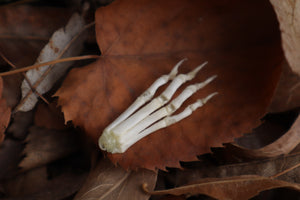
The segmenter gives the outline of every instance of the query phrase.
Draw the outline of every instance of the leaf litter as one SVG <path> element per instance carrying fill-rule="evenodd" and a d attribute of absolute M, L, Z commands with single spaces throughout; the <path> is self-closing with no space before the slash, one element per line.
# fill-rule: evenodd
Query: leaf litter
<path fill-rule="evenodd" d="M 207 60 L 209 64 L 195 78 L 194 82 L 201 82 L 214 74 L 218 75 L 217 79 L 189 99 L 182 107 L 186 106 L 207 95 L 217 91 L 219 95 L 189 117 L 176 124 L 155 132 L 142 139 L 122 154 L 107 154 L 112 161 L 127 169 L 145 168 L 153 170 L 169 167 L 180 167 L 179 161 L 189 161 L 196 160 L 198 155 L 210 152 L 210 147 L 220 147 L 223 143 L 232 141 L 236 137 L 241 136 L 243 132 L 249 132 L 260 123 L 260 119 L 266 112 L 280 75 L 283 57 L 280 45 L 280 34 L 277 25 L 276 17 L 270 5 L 265 2 L 257 1 L 248 1 L 244 2 L 232 1 L 234 8 L 222 1 L 205 2 L 199 1 L 186 2 L 180 1 L 166 1 L 162 4 L 157 1 L 146 0 L 140 1 L 119 0 L 105 7 L 99 8 L 96 13 L 96 36 L 98 45 L 102 53 L 101 57 L 95 62 L 85 67 L 71 70 L 61 87 L 55 95 L 59 97 L 58 103 L 62 108 L 66 121 L 71 121 L 77 126 L 81 127 L 96 143 L 104 128 L 118 116 L 148 87 L 160 76 L 168 73 L 177 62 L 187 56 L 188 61 L 179 69 L 180 73 L 191 71 L 196 66 Z M 241 20 L 234 24 L 230 23 L 236 19 L 237 14 Z M 253 16 L 252 9 L 256 9 L 255 19 Z M 232 24 L 225 29 L 223 24 Z M 245 27 L 248 31 L 245 36 Z"/>
<path fill-rule="evenodd" d="M 76 40 L 71 49 L 65 50 L 65 48 L 72 40 L 83 28 L 85 24 L 83 19 L 80 15 L 76 13 L 70 19 L 66 27 L 60 29 L 55 32 L 52 36 L 48 44 L 44 47 L 36 61 L 36 64 L 50 61 L 62 57 L 68 57 L 78 55 L 82 51 L 84 39 L 86 37 L 80 37 L 80 39 Z M 35 90 L 42 94 L 43 94 L 50 90 L 57 80 L 58 80 L 64 75 L 68 68 L 72 66 L 72 63 L 68 62 L 70 63 L 58 64 L 54 67 L 48 66 L 44 66 L 37 69 L 33 69 L 26 72 L 26 75 L 31 84 L 35 86 Z M 38 97 L 32 91 L 30 86 L 26 80 L 24 80 L 21 87 L 22 91 L 22 99 L 16 109 L 18 111 L 22 111 L 24 112 L 29 111 L 34 108 L 38 100 Z"/>
<path fill-rule="evenodd" d="M 1 183 L 0 195 L 14 199 L 74 199 L 149 199 L 150 195 L 143 192 L 141 188 L 142 183 L 148 183 L 148 190 L 153 191 L 156 183 L 156 190 L 162 190 L 166 194 L 182 194 L 179 199 L 186 199 L 192 194 L 206 194 L 215 198 L 246 199 L 255 196 L 262 191 L 279 187 L 287 187 L 299 190 L 298 168 L 286 173 L 287 168 L 300 162 L 297 152 L 283 157 L 273 157 L 282 153 L 286 154 L 297 145 L 297 122 L 283 135 L 286 139 L 275 142 L 269 152 L 270 160 L 259 160 L 253 156 L 254 163 L 247 163 L 227 165 L 207 165 L 207 161 L 203 161 L 205 165 L 201 167 L 197 162 L 186 163 L 177 161 L 197 160 L 196 155 L 208 152 L 210 146 L 222 146 L 222 142 L 228 142 L 259 125 L 258 119 L 266 112 L 280 75 L 283 59 L 275 26 L 274 17 L 270 11 L 269 2 L 256 1 L 252 4 L 232 2 L 235 8 L 224 7 L 224 1 L 205 3 L 198 7 L 203 9 L 200 13 L 205 13 L 198 18 L 199 25 L 204 21 L 207 32 L 203 35 L 194 35 L 201 39 L 201 47 L 197 47 L 192 30 L 187 33 L 171 29 L 166 37 L 159 30 L 166 30 L 174 24 L 178 27 L 177 21 L 181 15 L 179 14 L 172 18 L 171 11 L 161 14 L 156 7 L 157 2 L 139 1 L 134 3 L 124 0 L 116 0 L 116 2 L 97 11 L 96 18 L 97 41 L 103 55 L 97 62 L 81 69 L 73 70 L 65 83 L 59 93 L 59 101 L 64 95 L 73 104 L 69 109 L 65 98 L 62 107 L 67 121 L 71 121 L 96 140 L 104 126 L 98 124 L 111 122 L 143 89 L 145 85 L 166 72 L 181 56 L 180 50 L 186 51 L 179 34 L 194 41 L 188 48 L 189 61 L 181 70 L 185 72 L 199 63 L 204 57 L 208 59 L 211 66 L 205 70 L 197 81 L 201 80 L 208 74 L 218 71 L 224 72 L 218 67 L 222 62 L 222 67 L 230 72 L 243 71 L 254 74 L 240 83 L 242 87 L 238 90 L 239 98 L 248 98 L 253 101 L 251 95 L 247 96 L 242 90 L 251 93 L 264 85 L 262 98 L 254 102 L 248 102 L 236 109 L 231 109 L 231 114 L 222 116 L 216 124 L 225 118 L 251 120 L 247 110 L 241 117 L 235 111 L 248 106 L 250 110 L 261 104 L 261 109 L 253 119 L 253 123 L 247 122 L 247 128 L 238 129 L 239 124 L 227 124 L 231 131 L 239 129 L 229 138 L 215 142 L 207 142 L 207 148 L 202 148 L 202 144 L 194 144 L 201 151 L 190 149 L 193 159 L 185 159 L 177 155 L 168 156 L 175 151 L 164 152 L 165 156 L 161 157 L 159 146 L 150 149 L 137 148 L 128 155 L 107 155 L 114 163 L 118 163 L 123 167 L 114 165 L 107 159 L 97 155 L 87 137 L 78 144 L 72 143 L 79 136 L 71 132 L 65 134 L 69 127 L 62 125 L 63 121 L 59 115 L 60 109 L 50 106 L 47 111 L 47 104 L 40 104 L 37 110 L 33 110 L 35 118 L 32 122 L 32 113 L 27 115 L 21 112 L 19 117 L 29 117 L 28 121 L 15 118 L 7 132 L 9 136 L 21 141 L 29 131 L 26 147 L 22 154 L 28 155 L 20 162 L 26 172 L 18 171 L 16 167 L 20 157 L 22 144 L 12 145 L 6 152 L 4 144 L 0 150 L 0 164 L 9 159 L 10 166 L 4 166 L 0 178 L 4 177 L 12 182 Z M 297 73 L 285 73 L 281 78 L 270 110 L 284 111 L 298 107 Z M 58 163 L 72 158 L 70 168 L 77 169 L 79 163 L 74 163 L 72 155 L 88 164 L 90 155 L 96 155 L 93 163 L 98 159 L 96 167 L 91 168 L 89 177 L 83 182 L 87 174 L 62 172 Z M 199 123 L 198 119 L 210 113 L 217 113 L 223 110 L 219 100 L 215 100 L 205 112 L 195 117 L 191 123 L 184 123 L 164 133 L 165 142 L 171 140 L 170 135 L 184 129 L 182 133 L 195 131 L 193 124 Z M 251 22 L 247 21 L 244 9 L 260 11 L 264 14 Z M 170 14 L 164 24 L 165 29 L 161 29 L 152 22 L 166 13 Z M 123 11 L 134 10 L 136 5 L 143 14 L 134 16 L 137 20 L 133 23 L 128 15 Z M 218 88 L 235 76 L 225 79 L 223 75 L 217 84 L 203 92 L 200 96 Z M 147 27 L 149 22 L 156 34 L 139 29 L 139 21 Z M 176 174 L 172 173 L 174 169 L 163 173 L 154 167 L 166 170 L 165 166 L 181 167 L 175 170 Z M 258 37 L 260 33 L 253 34 L 252 30 L 271 30 L 263 37 Z M 75 104 L 78 95 L 94 96 Z M 245 26 L 237 27 L 230 22 L 231 16 Z M 183 20 L 187 30 L 191 27 L 186 20 L 193 14 L 192 10 Z M 95 85 L 102 81 L 106 87 L 95 90 Z M 274 175 L 274 173 L 285 173 L 277 178 L 262 177 Z M 157 11 L 155 15 L 147 16 L 147 10 Z M 58 174 L 53 178 L 50 171 L 53 167 Z M 261 70 L 261 78 L 266 82 L 260 81 L 256 67 Z M 11 172 L 19 173 L 14 183 Z M 82 148 L 86 151 L 83 157 L 77 151 Z M 154 145 L 152 138 L 141 145 L 149 144 Z M 105 98 L 105 103 L 97 96 L 98 92 Z M 85 82 L 92 81 L 94 85 L 86 87 Z M 230 102 L 237 98 L 225 95 Z M 181 14 L 188 8 L 179 6 Z M 79 92 L 74 96 L 70 95 L 76 88 Z M 167 39 L 176 37 L 176 44 Z M 222 23 L 222 29 L 212 25 Z M 100 111 L 89 105 L 99 105 Z M 217 133 L 226 132 L 223 126 Z M 296 69 L 285 64 L 287 70 Z M 139 84 L 135 79 L 143 80 L 144 84 Z M 285 88 L 292 88 L 290 94 L 283 93 L 289 91 Z M 214 140 L 219 139 L 221 135 L 214 135 Z M 26 179 L 26 174 L 31 174 L 26 181 L 17 181 Z M 215 43 L 211 44 L 209 38 L 214 38 Z M 152 57 L 142 56 L 153 52 Z M 178 52 L 167 52 L 171 49 L 179 50 Z M 162 6 L 167 5 L 169 10 L 171 5 L 165 2 Z M 175 134 L 174 141 L 178 141 L 178 135 Z M 151 45 L 159 47 L 153 51 Z M 173 190 L 168 184 L 177 186 Z M 261 45 L 262 49 L 258 50 L 256 45 Z M 217 111 L 210 110 L 217 105 Z M 41 120 L 49 112 L 53 113 Z M 125 171 L 122 167 L 134 170 Z M 5 141 L 14 141 L 7 137 Z M 154 170 L 139 169 L 145 167 Z M 291 97 L 287 102 L 285 96 Z M 234 87 L 240 85 L 233 82 Z M 156 181 L 157 177 L 164 180 Z M 213 33 L 223 33 L 218 36 Z M 217 50 L 219 44 L 222 50 Z M 165 144 L 163 150 L 169 147 Z M 84 110 L 89 106 L 91 110 Z M 195 167 L 190 170 L 189 165 Z M 250 59 L 241 59 L 248 56 Z M 231 30 L 227 34 L 226 29 Z M 222 181 L 228 183 L 222 185 Z M 165 194 L 162 198 L 168 198 Z M 166 51 L 169 55 L 164 55 Z M 73 71 L 78 71 L 77 75 Z"/>

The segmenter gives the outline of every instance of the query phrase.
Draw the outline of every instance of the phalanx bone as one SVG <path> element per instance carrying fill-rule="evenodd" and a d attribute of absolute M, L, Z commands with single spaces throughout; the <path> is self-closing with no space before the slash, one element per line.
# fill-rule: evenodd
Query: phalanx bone
<path fill-rule="evenodd" d="M 179 66 L 187 59 L 184 59 L 177 63 L 168 75 L 164 75 L 159 78 L 141 95 L 137 98 L 133 104 L 114 121 L 108 126 L 104 130 L 98 141 L 100 149 L 104 150 L 111 153 L 122 153 L 138 141 L 148 135 L 158 130 L 171 125 L 191 115 L 193 111 L 202 106 L 210 99 L 217 94 L 217 92 L 213 93 L 202 99 L 198 99 L 195 103 L 188 105 L 180 114 L 172 115 L 183 103 L 186 100 L 198 90 L 204 87 L 216 78 L 216 75 L 210 77 L 203 82 L 187 86 L 182 93 L 165 106 L 170 100 L 179 87 L 186 82 L 192 80 L 200 70 L 208 63 L 206 62 L 196 68 L 187 74 L 181 74 L 177 75 Z M 159 96 L 150 101 L 153 97 L 158 88 L 165 84 L 171 80 L 170 84 Z M 150 102 L 140 109 L 139 108 L 149 101 Z"/>

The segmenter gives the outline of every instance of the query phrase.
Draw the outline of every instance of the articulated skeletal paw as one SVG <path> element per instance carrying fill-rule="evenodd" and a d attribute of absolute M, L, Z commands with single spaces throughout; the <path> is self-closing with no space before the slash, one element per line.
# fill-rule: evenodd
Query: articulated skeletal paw
<path fill-rule="evenodd" d="M 191 85 L 185 88 L 183 92 L 177 97 L 171 101 L 168 105 L 163 106 L 168 103 L 178 88 L 184 83 L 194 78 L 198 71 L 208 63 L 206 62 L 196 68 L 192 71 L 186 74 L 177 74 L 179 66 L 187 59 L 184 59 L 175 65 L 169 75 L 164 75 L 157 79 L 143 94 L 139 96 L 133 104 L 104 130 L 99 140 L 99 147 L 103 150 L 105 150 L 111 153 L 122 153 L 138 141 L 151 133 L 175 123 L 191 115 L 193 111 L 202 106 L 210 99 L 217 94 L 216 92 L 211 94 L 204 98 L 198 100 L 194 103 L 188 106 L 180 113 L 176 115 L 172 115 L 183 103 L 186 100 L 198 90 L 204 87 L 209 83 L 216 78 L 216 74 L 203 82 Z M 173 80 L 162 94 L 150 101 L 153 97 L 157 89 L 161 86 L 166 84 L 169 80 Z M 146 105 L 139 110 L 138 109 L 149 101 L 151 102 Z"/>

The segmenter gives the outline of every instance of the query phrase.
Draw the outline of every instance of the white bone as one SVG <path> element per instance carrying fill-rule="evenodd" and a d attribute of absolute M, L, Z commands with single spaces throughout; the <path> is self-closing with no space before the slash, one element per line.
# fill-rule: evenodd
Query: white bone
<path fill-rule="evenodd" d="M 113 128 L 113 132 L 120 135 L 125 131 L 132 128 L 133 127 L 141 120 L 145 118 L 150 114 L 168 102 L 176 91 L 181 85 L 187 81 L 192 80 L 200 69 L 201 69 L 208 63 L 206 62 L 187 74 L 180 74 L 173 79 L 173 80 L 167 88 L 162 94 L 155 98 L 149 103 L 134 114 Z"/>
<path fill-rule="evenodd" d="M 172 97 L 178 88 L 185 82 L 193 79 L 199 70 L 203 68 L 208 63 L 206 62 L 187 74 L 180 74 L 176 76 L 179 67 L 185 59 L 177 63 L 169 75 L 163 75 L 158 79 L 122 114 L 104 130 L 99 140 L 99 147 L 103 150 L 113 153 L 122 153 L 142 138 L 150 134 L 159 129 L 166 127 L 183 119 L 192 114 L 193 111 L 202 106 L 210 99 L 218 93 L 209 94 L 206 98 L 198 100 L 197 102 L 190 105 L 182 112 L 173 116 L 169 116 L 172 114 L 191 96 L 198 90 L 204 87 L 209 83 L 216 78 L 216 76 L 212 76 L 205 81 L 200 83 L 188 86 L 183 92 L 166 106 L 164 106 Z M 164 92 L 135 113 L 134 112 L 153 97 L 157 89 L 168 82 L 169 80 L 173 80 Z"/>
<path fill-rule="evenodd" d="M 129 116 L 133 113 L 143 105 L 150 100 L 151 100 L 154 95 L 159 87 L 166 84 L 169 80 L 173 80 L 176 76 L 177 75 L 179 66 L 185 61 L 188 60 L 185 58 L 183 59 L 177 63 L 168 75 L 164 75 L 159 78 L 141 95 L 137 98 L 133 104 L 128 108 L 114 121 L 107 127 L 105 131 L 109 131 L 121 122 L 123 121 Z"/>
<path fill-rule="evenodd" d="M 192 114 L 192 112 L 196 110 L 197 108 L 201 107 L 210 99 L 219 93 L 216 92 L 209 95 L 205 98 L 204 99 L 200 99 L 194 103 L 186 107 L 185 110 L 180 113 L 176 115 L 170 116 L 168 116 L 159 121 L 143 131 L 138 134 L 138 138 L 137 139 L 139 140 L 144 137 L 148 135 L 153 132 L 171 125 L 177 122 L 178 122 Z"/>
<path fill-rule="evenodd" d="M 218 93 L 209 94 L 205 99 L 200 99 L 196 102 L 186 107 L 185 111 L 173 116 L 169 116 L 172 114 L 182 105 L 182 103 L 198 90 L 202 88 L 214 79 L 217 76 L 213 76 L 206 80 L 205 82 L 189 86 L 175 99 L 171 103 L 166 106 L 161 108 L 143 120 L 139 122 L 136 126 L 126 132 L 125 136 L 119 139 L 117 146 L 119 146 L 121 151 L 125 152 L 128 148 L 141 139 L 150 134 L 160 129 L 171 125 L 191 115 L 193 111 L 202 106 L 210 99 Z"/>

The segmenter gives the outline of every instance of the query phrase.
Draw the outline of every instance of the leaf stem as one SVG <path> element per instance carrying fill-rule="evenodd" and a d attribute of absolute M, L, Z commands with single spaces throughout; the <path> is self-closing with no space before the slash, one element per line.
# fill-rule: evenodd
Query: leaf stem
<path fill-rule="evenodd" d="M 300 166 L 300 163 L 297 164 L 287 169 L 272 176 L 269 177 L 271 178 L 276 178 L 289 172 L 290 171 L 291 171 Z"/>
<path fill-rule="evenodd" d="M 11 75 L 18 73 L 27 71 L 33 69 L 48 65 L 56 64 L 59 63 L 73 61 L 79 60 L 92 59 L 96 59 L 100 57 L 99 55 L 86 55 L 82 56 L 79 56 L 66 58 L 58 59 L 51 61 L 37 64 L 22 68 L 6 72 L 0 73 L 0 75 L 1 77 Z"/>

